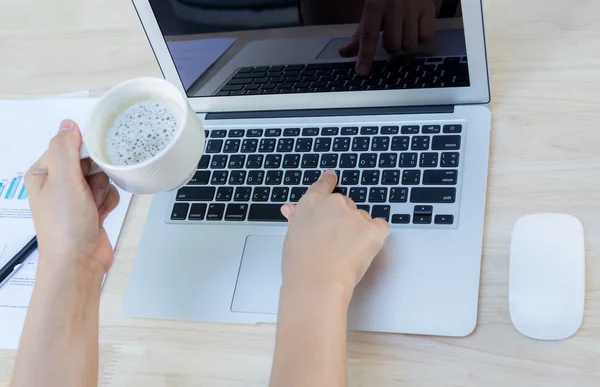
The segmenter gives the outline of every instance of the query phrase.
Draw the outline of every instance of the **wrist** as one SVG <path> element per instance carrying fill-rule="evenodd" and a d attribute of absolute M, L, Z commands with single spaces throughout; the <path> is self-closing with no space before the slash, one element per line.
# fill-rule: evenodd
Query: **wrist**
<path fill-rule="evenodd" d="M 289 301 L 290 304 L 296 304 L 302 302 L 313 307 L 322 304 L 338 304 L 343 307 L 348 308 L 355 287 L 343 282 L 333 281 L 302 281 L 284 280 L 281 289 L 280 297 Z"/>
<path fill-rule="evenodd" d="M 59 259 L 47 259 L 51 257 L 41 254 L 38 266 L 36 282 L 44 286 L 52 284 L 60 284 L 66 287 L 71 286 L 75 286 L 83 290 L 87 288 L 91 290 L 100 287 L 105 274 L 105 269 L 100 263 L 91 259 L 85 259 L 88 257 L 68 257 L 70 258 L 62 257 Z"/>

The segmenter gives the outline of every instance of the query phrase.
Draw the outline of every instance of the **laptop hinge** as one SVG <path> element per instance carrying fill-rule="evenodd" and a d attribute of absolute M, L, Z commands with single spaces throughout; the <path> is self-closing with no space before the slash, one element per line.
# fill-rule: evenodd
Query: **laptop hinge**
<path fill-rule="evenodd" d="M 244 119 L 283 118 L 310 117 L 328 117 L 351 116 L 384 115 L 415 114 L 446 114 L 454 112 L 454 105 L 442 105 L 440 106 L 419 106 L 397 107 L 376 107 L 354 108 L 316 109 L 282 110 L 248 111 L 224 112 L 207 113 L 205 120 L 211 120 Z"/>

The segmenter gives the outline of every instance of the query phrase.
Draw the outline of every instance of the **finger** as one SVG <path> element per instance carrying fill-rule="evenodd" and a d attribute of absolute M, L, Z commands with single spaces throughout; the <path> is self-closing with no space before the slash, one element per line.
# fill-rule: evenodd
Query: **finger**
<path fill-rule="evenodd" d="M 401 10 L 395 1 L 391 17 L 385 19 L 383 25 L 383 45 L 385 50 L 391 55 L 399 53 L 402 49 L 402 45 L 403 23 Z"/>
<path fill-rule="evenodd" d="M 100 206 L 98 210 L 100 219 L 102 221 L 118 206 L 120 198 L 119 192 L 115 186 L 111 184 L 109 187 L 108 193 L 106 197 Z"/>
<path fill-rule="evenodd" d="M 80 165 L 82 172 L 83 176 L 88 176 L 91 170 L 91 159 L 84 159 L 80 160 Z"/>
<path fill-rule="evenodd" d="M 359 26 L 349 42 L 343 47 L 339 48 L 338 53 L 343 57 L 347 58 L 354 57 L 358 55 L 359 46 L 359 42 L 360 26 Z"/>
<path fill-rule="evenodd" d="M 421 44 L 430 42 L 433 39 L 435 31 L 435 10 L 433 7 L 425 11 L 419 18 L 418 36 L 419 42 Z"/>
<path fill-rule="evenodd" d="M 370 73 L 375 55 L 383 20 L 385 5 L 385 1 L 375 0 L 366 0 L 361 23 L 361 31 L 359 37 L 359 49 L 356 69 L 356 73 L 360 75 L 365 76 Z"/>
<path fill-rule="evenodd" d="M 45 152 L 39 160 L 30 167 L 25 176 L 25 184 L 28 195 L 31 198 L 35 198 L 36 194 L 41 190 L 47 179 L 48 175 L 47 156 L 47 152 Z"/>
<path fill-rule="evenodd" d="M 332 193 L 337 183 L 337 174 L 332 170 L 325 170 L 321 175 L 317 181 L 309 187 L 307 192 L 313 192 L 325 195 L 328 195 Z"/>
<path fill-rule="evenodd" d="M 99 173 L 91 176 L 87 178 L 88 183 L 93 197 L 97 207 L 99 208 L 102 205 L 110 191 L 110 183 L 109 179 L 107 175 L 103 173 Z"/>
<path fill-rule="evenodd" d="M 372 221 L 374 225 L 376 238 L 380 241 L 381 245 L 379 249 L 381 249 L 385 243 L 390 233 L 389 225 L 387 221 L 383 219 L 379 218 L 375 219 L 372 220 Z"/>
<path fill-rule="evenodd" d="M 65 120 L 61 123 L 59 132 L 50 142 L 47 159 L 48 169 L 48 175 L 51 179 L 55 178 L 62 179 L 83 178 L 80 162 L 80 149 L 82 141 L 81 134 L 76 123 L 70 120 Z"/>
<path fill-rule="evenodd" d="M 296 205 L 290 204 L 286 204 L 281 207 L 281 212 L 284 217 L 289 221 L 290 221 L 294 214 L 296 207 Z"/>
<path fill-rule="evenodd" d="M 407 13 L 408 17 L 405 18 L 403 22 L 402 47 L 403 50 L 409 52 L 415 50 L 418 46 L 418 17 L 412 16 L 412 11 L 409 9 Z"/>

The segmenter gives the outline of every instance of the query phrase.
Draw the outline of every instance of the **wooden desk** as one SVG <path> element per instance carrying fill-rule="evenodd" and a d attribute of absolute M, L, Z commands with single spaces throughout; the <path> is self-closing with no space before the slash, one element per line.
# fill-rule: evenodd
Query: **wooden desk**
<path fill-rule="evenodd" d="M 479 319 L 477 330 L 470 337 L 459 339 L 364 333 L 349 334 L 349 386 L 524 386 L 533 387 L 596 386 L 600 384 L 600 156 L 600 28 L 600 3 L 596 0 L 551 1 L 541 0 L 487 0 L 485 5 L 493 97 L 493 130 Z M 131 319 L 121 314 L 121 302 L 149 204 L 149 198 L 135 198 L 118 247 L 116 261 L 103 293 L 101 311 L 101 372 L 98 385 L 111 387 L 264 386 L 268 381 L 276 327 L 268 324 L 253 326 Z M 126 0 L 0 0 L 0 97 L 32 97 L 84 89 L 98 93 L 130 77 L 160 74 L 131 4 Z M 532 341 L 520 335 L 510 324 L 507 295 L 509 242 L 511 228 L 520 215 L 543 211 L 566 212 L 578 216 L 584 224 L 587 242 L 587 291 L 585 320 L 580 332 L 570 340 L 554 343 Z M 0 350 L 0 387 L 7 386 L 15 352 Z"/>

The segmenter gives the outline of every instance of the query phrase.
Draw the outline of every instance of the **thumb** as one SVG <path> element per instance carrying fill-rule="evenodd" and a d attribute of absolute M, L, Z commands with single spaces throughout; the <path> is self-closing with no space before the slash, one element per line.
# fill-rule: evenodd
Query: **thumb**
<path fill-rule="evenodd" d="M 281 207 L 281 211 L 282 215 L 288 220 L 288 223 L 292 218 L 294 214 L 296 207 L 296 205 L 290 204 L 286 204 Z"/>
<path fill-rule="evenodd" d="M 83 178 L 83 174 L 80 161 L 80 149 L 82 142 L 81 134 L 79 128 L 76 123 L 71 120 L 63 120 L 60 125 L 60 129 L 57 135 L 51 140 L 46 159 L 48 171 L 48 176 L 51 180 L 52 178 L 64 179 Z"/>

